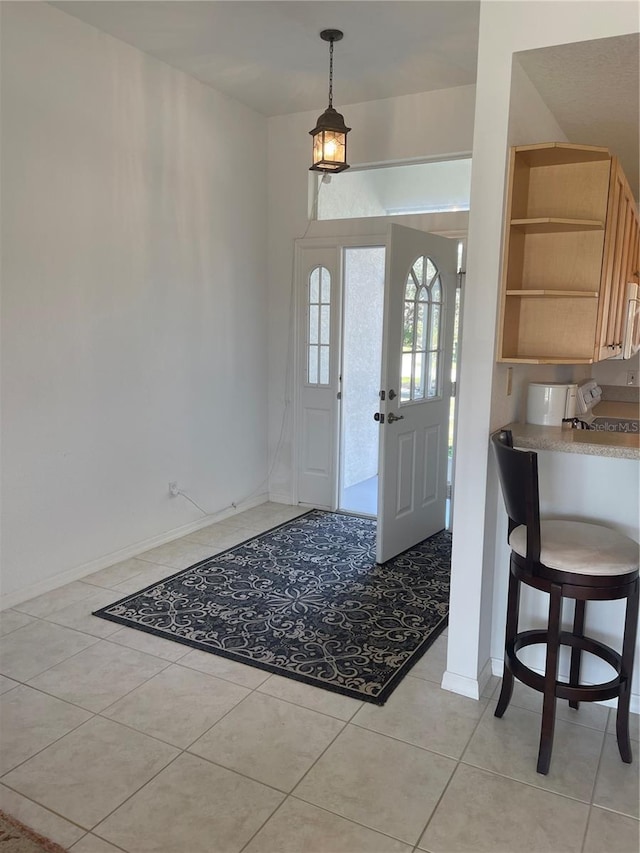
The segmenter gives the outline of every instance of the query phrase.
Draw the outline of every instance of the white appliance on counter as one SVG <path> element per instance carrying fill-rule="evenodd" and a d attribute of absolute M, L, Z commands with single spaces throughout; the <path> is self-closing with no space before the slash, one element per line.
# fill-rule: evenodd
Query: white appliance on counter
<path fill-rule="evenodd" d="M 551 426 L 561 426 L 563 420 L 576 417 L 577 393 L 578 387 L 576 383 L 541 383 L 533 382 L 528 384 L 526 422 L 532 424 Z"/>
<path fill-rule="evenodd" d="M 601 399 L 602 392 L 600 387 L 594 379 L 588 379 L 579 383 L 530 383 L 528 387 L 526 419 L 527 423 L 548 426 L 562 426 L 563 422 L 569 422 L 576 418 L 577 423 L 572 425 L 579 426 L 581 421 L 588 424 L 593 420 L 592 409 Z"/>

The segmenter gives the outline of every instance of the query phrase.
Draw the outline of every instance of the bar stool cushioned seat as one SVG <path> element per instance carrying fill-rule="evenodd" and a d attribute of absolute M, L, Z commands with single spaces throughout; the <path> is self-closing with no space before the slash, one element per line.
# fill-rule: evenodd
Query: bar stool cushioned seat
<path fill-rule="evenodd" d="M 492 437 L 502 492 L 508 517 L 508 542 L 511 549 L 503 681 L 495 716 L 502 717 L 512 697 L 514 678 L 543 693 L 542 722 L 537 771 L 546 775 L 550 766 L 555 720 L 555 705 L 558 698 L 568 700 L 571 707 L 577 709 L 580 701 L 602 701 L 617 697 L 616 733 L 621 759 L 629 764 L 632 760 L 629 726 L 629 706 L 638 617 L 639 581 L 639 545 L 630 538 L 604 525 L 559 519 L 540 520 L 537 457 L 536 452 L 513 449 L 512 433 L 507 430 L 498 430 Z M 584 634 L 586 601 L 627 599 L 621 653 Z M 549 616 L 546 630 L 518 631 L 520 583 L 549 593 Z M 581 685 L 579 680 L 582 652 L 591 653 L 611 666 L 616 674 L 610 681 L 596 685 Z M 522 663 L 517 654 L 520 649 L 540 643 L 546 647 L 544 676 Z M 569 682 L 558 680 L 559 648 L 563 645 L 571 647 Z M 561 630 L 563 598 L 575 599 L 573 631 Z"/>

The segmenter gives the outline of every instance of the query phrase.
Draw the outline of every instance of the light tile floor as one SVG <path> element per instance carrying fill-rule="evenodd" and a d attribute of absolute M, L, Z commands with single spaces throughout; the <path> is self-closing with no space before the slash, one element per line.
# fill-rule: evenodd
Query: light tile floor
<path fill-rule="evenodd" d="M 619 761 L 610 709 L 593 705 L 559 711 L 551 771 L 546 778 L 534 772 L 540 717 L 540 696 L 519 685 L 503 720 L 493 717 L 498 679 L 492 679 L 479 703 L 439 689 L 446 656 L 446 634 L 439 638 L 381 709 L 92 617 L 91 611 L 298 514 L 296 508 L 266 504 L 0 613 L 0 807 L 75 853 L 460 853 L 571 853 L 639 853 L 638 720 L 634 718 L 635 760 L 631 767 Z"/>

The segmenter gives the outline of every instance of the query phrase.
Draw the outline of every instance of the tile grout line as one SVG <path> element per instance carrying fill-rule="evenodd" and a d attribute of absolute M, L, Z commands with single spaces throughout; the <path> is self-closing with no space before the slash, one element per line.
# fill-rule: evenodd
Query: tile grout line
<path fill-rule="evenodd" d="M 581 851 L 584 850 L 593 812 L 593 801 L 603 758 L 606 741 L 608 725 L 611 717 L 611 708 L 608 713 L 599 755 L 597 767 L 592 786 L 586 822 L 581 845 Z"/>
<path fill-rule="evenodd" d="M 72 843 L 74 844 L 78 843 L 83 837 L 91 831 L 79 824 L 75 821 L 61 814 L 48 806 L 46 806 L 29 796 L 10 786 L 0 778 L 0 784 L 12 792 L 46 812 L 68 823 L 82 831 L 85 834 Z M 22 822 L 25 823 L 24 819 Z"/>
<path fill-rule="evenodd" d="M 570 801 L 589 805 L 590 801 L 585 800 L 569 794 L 543 787 L 532 782 L 519 779 L 513 777 L 492 769 L 482 767 L 464 760 L 465 754 L 470 744 L 470 739 L 460 758 L 459 763 L 504 779 L 506 779 L 542 792 L 561 797 Z M 541 717 L 540 712 L 530 711 L 530 713 L 536 714 Z M 492 699 L 490 699 L 487 708 L 487 713 L 491 703 Z M 605 734 L 602 730 L 591 729 L 591 731 L 598 731 Z M 597 769 L 594 778 L 594 784 L 597 777 Z M 518 709 L 527 711 L 530 709 L 520 708 Z M 569 723 L 569 725 L 580 725 L 573 723 Z"/>
<path fill-rule="evenodd" d="M 120 808 L 134 796 L 140 792 L 144 787 L 152 782 L 156 777 L 170 766 L 182 756 L 186 754 L 192 757 L 206 762 L 243 778 L 255 784 L 264 786 L 280 794 L 284 795 L 284 798 L 277 808 L 279 809 L 282 804 L 288 799 L 290 792 L 284 791 L 274 786 L 256 779 L 237 770 L 229 767 L 198 754 L 189 751 L 191 746 L 201 737 L 213 728 L 232 711 L 248 698 L 253 693 L 258 693 L 257 687 L 252 689 L 248 688 L 250 692 L 231 708 L 218 720 L 202 733 L 195 738 L 193 742 L 186 747 L 180 747 L 166 741 L 164 741 L 156 736 L 141 731 L 123 722 L 111 719 L 107 717 L 103 717 L 102 712 L 95 712 L 89 711 L 93 716 L 82 723 L 77 728 L 87 723 L 92 719 L 96 717 L 100 717 L 116 724 L 121 725 L 129 730 L 159 742 L 166 746 L 169 746 L 179 751 L 168 763 L 161 768 L 150 778 L 129 795 L 110 812 L 101 818 L 96 824 L 89 828 L 88 832 L 96 835 L 106 841 L 109 840 L 101 836 L 94 832 L 97 826 L 104 821 Z M 323 751 L 323 754 L 347 726 L 349 721 L 338 720 L 344 724 L 341 729 Z M 154 675 L 138 686 L 141 686 L 155 676 Z M 133 688 L 133 690 L 126 694 L 124 694 L 125 696 L 132 692 L 138 688 Z M 41 804 L 34 801 L 38 805 L 42 807 L 47 808 Z M 300 778 L 294 787 L 298 787 L 297 786 L 301 780 Z M 227 683 L 232 683 L 236 686 L 242 686 L 232 682 Z M 209 677 L 207 673 L 199 673 Z M 278 699 L 280 697 L 274 697 L 270 696 L 270 698 Z M 355 714 L 360 709 L 356 709 L 353 714 Z M 318 711 L 313 711 L 313 713 L 323 713 Z M 258 695 L 270 695 L 261 693 Z M 81 709 L 86 711 L 89 709 L 83 708 Z M 329 717 L 332 719 L 338 719 L 334 717 Z M 305 708 L 305 710 L 313 710 L 311 709 Z M 323 716 L 331 716 L 329 715 L 323 714 Z M 60 739 L 61 739 L 67 735 L 63 735 Z M 82 706 L 73 706 L 77 708 Z M 84 829 L 86 828 L 81 826 L 80 828 Z M 167 665 L 171 665 L 169 661 Z M 312 764 L 316 764 L 315 760 Z M 16 793 L 21 794 L 17 790 Z M 298 707 L 305 707 L 303 706 L 295 706 Z M 270 819 L 270 816 L 265 823 Z M 63 819 L 68 820 L 68 817 Z M 117 699 L 116 702 L 121 700 Z M 66 701 L 65 699 L 60 701 Z M 285 699 L 280 701 L 286 701 Z M 106 708 L 102 710 L 108 710 Z M 317 762 L 320 756 L 318 756 Z M 25 759 L 27 762 L 29 759 Z M 0 782 L 2 781 L 0 776 Z M 15 790 L 12 787 L 11 790 Z M 46 749 L 47 747 L 42 748 Z"/>
<path fill-rule="evenodd" d="M 451 774 L 423 828 L 419 834 L 415 846 L 415 851 L 420 850 L 419 846 L 421 841 L 436 813 L 459 767 L 463 763 L 462 759 L 483 718 L 488 711 L 491 697 L 485 697 L 481 696 L 479 700 L 486 699 L 486 704 L 484 712 L 480 715 L 469 736 L 458 758 L 453 760 L 456 762 Z"/>
<path fill-rule="evenodd" d="M 470 741 L 475 733 L 476 730 L 484 716 L 484 714 L 488 712 L 490 704 L 490 697 L 482 697 L 480 698 L 486 700 L 485 712 L 481 715 L 469 737 L 469 738 L 461 756 L 459 759 L 452 758 L 452 756 L 437 752 L 433 750 L 428 749 L 417 744 L 414 744 L 401 738 L 397 738 L 393 736 L 367 729 L 352 720 L 358 712 L 362 706 L 362 702 L 359 708 L 355 709 L 352 714 L 349 720 L 343 720 L 313 709 L 308 708 L 305 706 L 300 706 L 295 703 L 290 702 L 287 704 L 292 704 L 296 707 L 300 707 L 313 713 L 318 713 L 331 719 L 335 719 L 344 724 L 341 729 L 330 742 L 307 770 L 303 776 L 299 779 L 294 788 L 291 792 L 283 791 L 283 790 L 263 782 L 234 769 L 218 763 L 196 753 L 189 752 L 191 746 L 201 737 L 216 726 L 218 722 L 219 722 L 223 719 L 248 698 L 251 694 L 256 693 L 262 696 L 266 695 L 270 698 L 275 699 L 278 701 L 283 701 L 287 702 L 287 700 L 280 697 L 275 697 L 270 694 L 266 694 L 264 691 L 260 691 L 259 687 L 263 685 L 258 685 L 254 688 L 247 688 L 246 685 L 239 685 L 235 682 L 227 682 L 239 686 L 244 687 L 249 690 L 248 694 L 231 708 L 218 720 L 214 723 L 207 729 L 203 732 L 198 735 L 189 745 L 185 747 L 181 747 L 177 746 L 154 735 L 149 734 L 125 723 L 117 720 L 113 720 L 108 717 L 102 715 L 104 711 L 108 710 L 109 706 L 101 711 L 95 712 L 80 706 L 75 705 L 75 703 L 67 703 L 86 711 L 94 716 L 99 716 L 112 722 L 116 722 L 116 723 L 137 733 L 153 739 L 165 745 L 170 746 L 180 751 L 179 754 L 174 757 L 165 767 L 167 767 L 180 756 L 178 755 L 186 753 L 188 754 L 206 761 L 210 763 L 220 767 L 230 772 L 235 773 L 250 781 L 269 787 L 285 795 L 285 798 L 280 805 L 281 805 L 292 795 L 294 799 L 298 799 L 303 802 L 308 802 L 299 797 L 295 797 L 294 792 L 295 790 L 305 777 L 311 770 L 324 754 L 341 734 L 344 732 L 348 725 L 352 725 L 357 728 L 367 731 L 372 731 L 372 733 L 377 734 L 384 737 L 387 737 L 392 740 L 410 745 L 431 753 L 456 761 L 456 767 L 453 772 L 434 809 L 431 816 L 428 821 L 418 839 L 418 844 L 420 838 L 426 829 L 426 827 L 434 815 L 437 808 L 441 799 L 449 785 L 450 782 L 454 775 L 455 771 L 460 764 L 464 764 L 467 766 L 475 767 L 475 765 L 467 764 L 462 759 L 462 757 L 467 748 Z M 494 775 L 527 785 L 536 789 L 546 791 L 549 793 L 558 795 L 570 800 L 579 802 L 583 802 L 585 801 L 577 800 L 567 795 L 545 789 L 541 789 L 536 786 L 526 782 L 522 782 L 521 780 L 513 779 L 513 777 L 507 776 L 493 771 L 487 770 L 484 768 L 476 768 L 484 771 L 492 773 Z M 142 686 L 157 675 L 160 673 L 156 673 L 147 679 L 139 685 L 118 699 L 111 704 L 116 704 L 118 701 L 137 689 Z M 327 809 L 323 809 L 332 814 L 335 814 L 343 819 L 350 820 L 354 823 L 358 823 L 357 821 L 353 821 L 351 818 L 347 818 L 343 815 L 340 815 Z M 161 672 L 165 670 L 175 662 L 170 661 L 166 661 L 166 659 L 161 659 L 167 664 Z M 357 824 L 364 826 L 372 831 L 379 832 L 379 830 L 372 827 L 368 827 L 363 824 Z M 145 785 L 152 780 L 147 780 L 135 793 L 137 793 Z M 211 676 L 207 673 L 200 673 L 208 677 L 218 677 L 216 676 Z M 313 803 L 308 803 L 314 807 L 323 808 Z M 63 700 L 58 697 L 52 697 L 59 699 L 59 701 L 66 701 L 68 700 Z M 46 694 L 44 695 L 52 695 L 47 693 L 44 691 L 38 691 Z M 84 725 L 84 722 L 89 722 L 89 719 L 78 725 Z M 403 843 L 407 843 L 400 839 L 396 839 Z M 125 800 L 117 808 L 124 804 Z M 160 773 L 164 768 L 163 768 L 157 772 Z M 176 661 L 175 665 L 180 665 Z M 76 726 L 72 731 L 80 726 Z M 271 818 L 267 818 L 266 823 Z M 32 686 L 27 684 L 26 686 L 30 687 Z M 31 688 L 36 690 L 39 688 Z M 189 666 L 184 668 L 189 669 Z M 101 819 L 106 820 L 106 817 Z M 392 838 L 395 836 L 388 836 Z M 528 710 L 527 708 L 522 710 Z M 46 750 L 46 747 L 42 748 Z M 385 832 L 380 834 L 386 834 Z M 60 737 L 64 737 L 64 735 Z M 66 733 L 69 734 L 70 732 Z M 56 739 L 59 740 L 60 738 Z M 604 744 L 604 737 L 603 742 Z"/>
<path fill-rule="evenodd" d="M 250 690 L 249 694 L 242 699 L 226 712 L 224 715 L 201 734 L 186 748 L 176 746 L 160 739 L 155 736 L 143 732 L 119 721 L 110 720 L 139 734 L 143 734 L 161 743 L 172 747 L 179 752 L 165 765 L 161 768 L 150 778 L 129 795 L 110 812 L 101 818 L 89 831 L 105 841 L 110 841 L 95 832 L 96 827 L 107 819 L 175 762 L 180 758 L 185 755 L 201 760 L 227 771 L 235 774 L 255 784 L 262 785 L 280 794 L 284 794 L 286 799 L 287 793 L 273 786 L 255 779 L 195 753 L 190 752 L 189 749 L 197 740 L 209 731 L 235 708 L 251 695 L 255 690 Z M 206 675 L 206 673 L 200 673 Z"/>
<path fill-rule="evenodd" d="M 367 825 L 346 817 L 317 804 L 304 799 L 299 795 L 296 796 L 295 792 L 312 770 L 336 741 L 346 730 L 353 722 L 353 718 L 361 708 L 356 708 L 348 720 L 340 720 L 343 724 L 342 728 L 336 734 L 311 764 L 298 780 L 290 791 L 285 793 L 285 797 L 282 802 L 272 814 L 268 817 L 254 834 L 247 842 L 241 850 L 245 850 L 247 846 L 283 806 L 290 799 L 304 803 L 314 808 L 318 808 L 327 813 L 367 829 L 403 843 L 402 839 L 398 839 Z"/>
<path fill-rule="evenodd" d="M 61 697 L 47 691 L 28 682 L 24 682 L 23 685 L 71 705 L 82 709 L 96 716 L 100 714 L 109 707 L 127 696 L 132 692 L 142 686 L 168 668 L 173 663 L 166 659 L 153 656 L 157 660 L 162 662 L 166 665 L 157 672 L 147 677 L 137 685 L 126 692 L 116 700 L 110 703 L 102 709 L 96 710 L 82 706 L 76 702 Z M 32 678 L 37 678 L 59 665 L 73 659 L 74 657 L 94 646 L 90 646 L 83 650 L 37 674 Z M 111 643 L 113 645 L 143 654 L 147 654 L 136 649 L 132 649 L 117 643 Z M 98 642 L 109 642 L 106 640 Z"/>

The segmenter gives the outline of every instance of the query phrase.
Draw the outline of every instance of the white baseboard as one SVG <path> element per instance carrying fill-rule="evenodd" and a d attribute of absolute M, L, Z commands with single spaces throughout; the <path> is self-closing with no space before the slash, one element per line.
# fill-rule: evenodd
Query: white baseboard
<path fill-rule="evenodd" d="M 277 503 L 289 505 L 293 505 L 291 494 L 285 493 L 274 492 L 270 492 L 268 498 L 269 501 Z"/>
<path fill-rule="evenodd" d="M 11 593 L 0 596 L 0 611 L 10 608 L 37 596 L 51 591 L 71 582 L 80 580 L 90 574 L 141 554 L 151 549 L 165 544 L 263 503 L 269 499 L 266 493 L 243 502 L 241 507 L 231 508 L 202 518 L 198 520 L 115 551 Z"/>
<path fill-rule="evenodd" d="M 478 700 L 482 697 L 483 692 L 492 674 L 492 665 L 491 661 L 487 661 L 480 674 L 475 678 L 460 675 L 447 670 L 444 674 L 441 684 L 442 689 Z"/>

